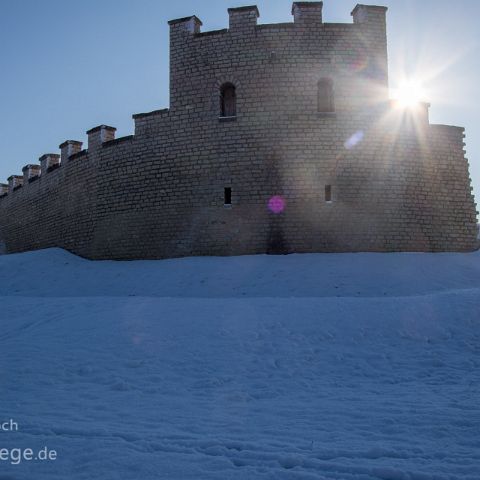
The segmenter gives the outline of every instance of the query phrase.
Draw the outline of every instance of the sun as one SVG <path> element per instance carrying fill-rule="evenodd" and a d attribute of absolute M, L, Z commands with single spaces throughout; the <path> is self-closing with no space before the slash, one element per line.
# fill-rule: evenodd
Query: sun
<path fill-rule="evenodd" d="M 400 86 L 392 91 L 392 97 L 397 103 L 400 108 L 410 108 L 415 107 L 419 103 L 425 100 L 426 93 L 420 81 L 414 80 L 409 80 L 401 83 Z"/>

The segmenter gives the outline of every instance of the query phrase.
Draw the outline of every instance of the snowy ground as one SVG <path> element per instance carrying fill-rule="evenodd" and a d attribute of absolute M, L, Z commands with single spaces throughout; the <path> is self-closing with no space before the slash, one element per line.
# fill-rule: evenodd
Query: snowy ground
<path fill-rule="evenodd" d="M 20 425 L 17 432 L 0 431 L 0 448 L 56 449 L 58 458 L 50 461 L 0 461 L 0 480 L 101 479 L 158 479 L 413 480 L 480 479 L 480 254 L 347 254 L 197 258 L 149 262 L 90 262 L 57 249 L 0 257 L 0 422 L 12 418 Z"/>

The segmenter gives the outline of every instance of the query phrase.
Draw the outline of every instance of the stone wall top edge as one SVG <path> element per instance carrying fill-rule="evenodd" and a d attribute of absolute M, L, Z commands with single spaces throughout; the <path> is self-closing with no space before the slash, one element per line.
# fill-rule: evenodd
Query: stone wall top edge
<path fill-rule="evenodd" d="M 169 108 L 165 108 L 165 109 L 156 110 L 149 112 L 134 114 L 132 116 L 133 120 L 138 119 L 159 115 L 164 115 L 169 113 Z"/>
<path fill-rule="evenodd" d="M 465 131 L 465 127 L 452 125 L 440 124 L 430 124 L 430 127 L 434 129 L 441 129 L 455 131 L 463 132 Z"/>
<path fill-rule="evenodd" d="M 110 141 L 104 142 L 102 145 L 103 148 L 106 148 L 130 141 L 132 141 L 134 139 L 134 135 L 129 135 L 127 136 L 121 137 Z"/>
<path fill-rule="evenodd" d="M 366 8 L 372 10 L 376 10 L 385 12 L 388 11 L 388 7 L 379 5 L 373 5 L 357 4 L 354 8 L 351 13 L 353 15 L 358 9 L 362 8 Z"/>
<path fill-rule="evenodd" d="M 261 24 L 257 25 L 255 29 L 261 30 L 279 28 L 287 28 L 291 29 L 295 26 L 293 22 L 281 22 L 281 23 Z"/>
<path fill-rule="evenodd" d="M 99 131 L 103 129 L 105 130 L 112 131 L 116 131 L 116 128 L 111 126 L 105 125 L 102 124 L 91 129 L 86 132 L 87 135 L 98 132 Z"/>
<path fill-rule="evenodd" d="M 46 158 L 50 157 L 55 159 L 59 159 L 60 158 L 60 154 L 54 153 L 45 153 L 47 154 L 43 154 L 39 159 L 39 161 L 45 160 Z"/>
<path fill-rule="evenodd" d="M 228 13 L 246 11 L 254 11 L 256 14 L 258 18 L 260 15 L 258 8 L 256 5 L 248 5 L 250 6 L 245 6 L 228 8 Z"/>
<path fill-rule="evenodd" d="M 73 140 L 67 140 L 65 141 L 59 145 L 59 148 L 62 148 L 69 145 L 69 144 L 74 145 L 80 145 L 80 147 L 83 143 L 84 142 Z"/>
<path fill-rule="evenodd" d="M 84 156 L 88 155 L 88 150 L 86 149 L 83 150 L 70 156 L 69 159 L 69 160 L 73 160 Z"/>
<path fill-rule="evenodd" d="M 303 1 L 299 2 L 293 2 L 293 4 L 298 6 L 305 7 L 314 7 L 323 6 L 323 1 L 318 1 L 306 2 Z"/>
<path fill-rule="evenodd" d="M 202 23 L 200 19 L 195 15 L 189 15 L 191 16 L 183 17 L 179 18 L 168 21 L 168 25 L 174 25 L 174 24 L 186 22 L 192 19 L 195 19 L 201 26 L 202 24 Z"/>
<path fill-rule="evenodd" d="M 29 170 L 27 169 L 34 168 L 40 168 L 40 165 L 38 164 L 29 164 L 25 165 L 22 169 L 22 171 Z"/>
<path fill-rule="evenodd" d="M 226 28 L 222 29 L 214 30 L 204 32 L 200 32 L 195 34 L 194 37 L 203 37 L 217 35 L 228 33 L 228 29 Z"/>

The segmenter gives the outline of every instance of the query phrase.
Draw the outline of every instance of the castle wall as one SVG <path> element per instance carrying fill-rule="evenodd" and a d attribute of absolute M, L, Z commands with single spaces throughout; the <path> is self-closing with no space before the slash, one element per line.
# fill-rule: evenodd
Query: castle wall
<path fill-rule="evenodd" d="M 319 3 L 305 11 L 294 8 L 294 24 L 257 25 L 257 11 L 252 8 L 231 9 L 229 30 L 200 33 L 200 20 L 192 17 L 171 22 L 171 89 L 170 109 L 135 116 L 135 135 L 121 139 L 93 135 L 87 152 L 78 153 L 63 162 L 62 166 L 0 199 L 0 237 L 9 252 L 59 246 L 90 258 L 159 258 L 192 255 L 227 255 L 270 252 L 411 251 L 467 251 L 476 248 L 476 212 L 464 150 L 463 128 L 430 125 L 423 109 L 407 120 L 389 104 L 387 92 L 385 8 L 357 6 L 353 24 L 324 24 Z M 226 82 L 234 83 L 237 91 L 237 118 L 219 118 L 219 87 Z M 327 76 L 335 81 L 335 113 L 317 112 L 317 82 Z M 282 212 L 275 214 L 266 207 L 273 196 L 280 196 L 286 204 Z M 224 206 L 224 187 L 232 188 L 232 206 Z M 325 185 L 331 185 L 332 202 L 325 201 Z"/>
<path fill-rule="evenodd" d="M 97 192 L 95 177 L 96 165 L 86 154 L 76 158 L 74 157 L 60 167 L 48 173 L 44 173 L 32 183 L 28 183 L 18 190 L 0 199 L 0 237 L 5 244 L 8 252 L 16 252 L 58 246 L 75 252 L 81 255 L 89 256 L 91 249 L 90 244 L 93 238 Z"/>

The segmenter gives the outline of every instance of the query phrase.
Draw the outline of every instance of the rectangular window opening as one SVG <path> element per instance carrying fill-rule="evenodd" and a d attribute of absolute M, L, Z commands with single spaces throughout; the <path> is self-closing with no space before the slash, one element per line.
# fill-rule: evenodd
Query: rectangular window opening
<path fill-rule="evenodd" d="M 331 185 L 325 185 L 325 202 L 331 202 L 332 200 L 332 189 Z"/>
<path fill-rule="evenodd" d="M 231 195 L 232 191 L 231 187 L 225 187 L 224 190 L 224 204 L 227 205 L 231 205 Z"/>

